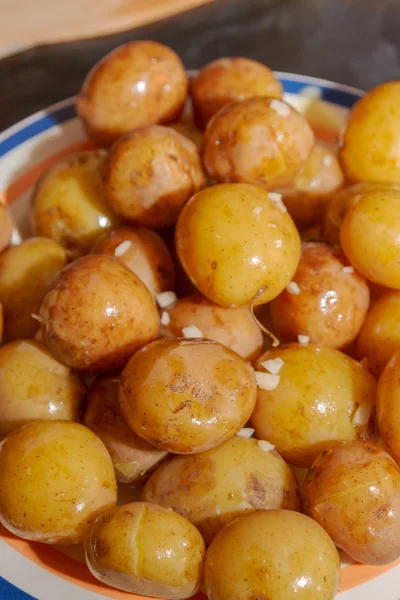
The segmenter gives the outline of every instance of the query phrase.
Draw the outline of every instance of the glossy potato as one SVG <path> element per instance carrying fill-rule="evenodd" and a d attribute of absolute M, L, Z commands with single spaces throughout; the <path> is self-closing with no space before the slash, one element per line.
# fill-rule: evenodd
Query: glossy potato
<path fill-rule="evenodd" d="M 282 98 L 282 85 L 269 68 L 261 63 L 247 58 L 237 57 L 223 58 L 212 61 L 201 68 L 190 84 L 190 92 L 192 99 L 195 120 L 200 127 L 204 128 L 212 116 L 221 108 L 230 103 L 257 96 L 264 96 Z"/>
<path fill-rule="evenodd" d="M 283 101 L 275 98 L 256 97 L 227 105 L 215 114 L 207 125 L 204 140 L 204 163 L 210 178 L 220 182 L 244 182 L 258 185 L 268 190 L 290 185 L 299 171 L 304 167 L 314 145 L 314 134 L 309 124 L 303 116 Z"/>
<path fill-rule="evenodd" d="M 82 422 L 102 440 L 110 454 L 115 470 L 116 478 L 119 483 L 134 484 L 142 482 L 167 455 L 167 452 L 155 448 L 134 434 L 128 426 L 122 416 L 118 400 L 119 385 L 118 378 L 114 375 L 100 377 L 89 389 L 86 408 Z"/>
<path fill-rule="evenodd" d="M 53 282 L 67 263 L 67 252 L 59 244 L 44 238 L 30 238 L 18 245 L 10 247 L 0 255 L 0 301 L 3 307 L 4 323 L 4 341 L 33 337 L 40 326 L 38 320 L 31 316 L 38 313 L 44 296 Z"/>
<path fill-rule="evenodd" d="M 388 362 L 379 380 L 376 405 L 376 413 L 377 423 L 381 437 L 385 446 L 392 457 L 400 464 L 400 390 L 399 386 L 400 374 L 400 352 L 396 351 L 392 358 Z"/>
<path fill-rule="evenodd" d="M 188 88 L 187 76 L 183 65 L 176 53 L 170 48 L 157 42 L 140 40 L 120 46 L 108 54 L 94 66 L 85 79 L 76 103 L 77 112 L 81 118 L 88 133 L 97 143 L 107 146 L 124 134 L 136 128 L 155 123 L 164 123 L 175 120 L 180 114 L 186 99 Z"/>
<path fill-rule="evenodd" d="M 90 533 L 85 545 L 87 565 L 94 576 L 104 583 L 128 592 L 171 600 L 187 599 L 197 592 L 201 584 L 205 551 L 204 543 L 200 534 L 192 524 L 176 513 L 157 505 L 141 502 L 135 502 L 114 508 L 97 518 L 91 528 Z"/>
<path fill-rule="evenodd" d="M 159 318 L 153 298 L 148 290 L 138 277 L 116 259 L 105 255 L 90 255 L 78 259 L 63 271 L 44 298 L 40 311 L 41 327 L 45 342 L 55 357 L 66 365 L 81 370 L 98 371 L 109 370 L 122 366 L 136 350 L 156 337 L 159 329 Z"/>
<path fill-rule="evenodd" d="M 79 420 L 85 387 L 79 375 L 53 358 L 47 349 L 39 343 L 32 340 L 17 340 L 9 343 L 0 348 L 0 437 L 6 435 L 12 431 L 29 422 L 39 420 Z"/>
<path fill-rule="evenodd" d="M 318 522 L 328 533 L 336 545 L 358 562 L 375 565 L 389 564 L 400 556 L 400 472 L 394 460 L 379 447 L 368 442 L 354 441 L 344 443 L 321 454 L 313 464 L 307 475 L 303 489 L 304 505 L 306 513 Z"/>
<path fill-rule="evenodd" d="M 13 225 L 10 214 L 7 207 L 0 200 L 0 253 L 9 245 L 11 238 L 13 229 Z"/>
<path fill-rule="evenodd" d="M 259 187 L 247 184 L 221 184 L 203 190 L 190 199 L 182 210 L 177 223 L 175 235 L 177 254 L 186 272 L 201 293 L 210 300 L 222 306 L 240 306 L 249 303 L 257 297 L 256 303 L 261 304 L 270 301 L 280 293 L 290 281 L 297 267 L 300 257 L 300 237 L 279 196 L 267 194 Z"/>
<path fill-rule="evenodd" d="M 79 424 L 66 421 L 37 421 L 26 425 L 10 434 L 0 446 L 0 523 L 13 533 L 25 539 L 52 544 L 57 543 L 68 544 L 79 543 L 85 538 L 92 520 L 100 514 L 116 504 L 116 484 L 111 460 L 102 442 L 87 428 Z"/>
<path fill-rule="evenodd" d="M 208 545 L 218 532 L 235 518 L 254 510 L 281 508 L 300 511 L 301 507 L 296 481 L 289 467 L 275 450 L 262 447 L 257 440 L 235 436 L 223 444 L 206 452 L 194 455 L 174 457 L 156 470 L 147 482 L 142 495 L 143 500 L 171 508 L 192 522 L 203 536 Z"/>
<path fill-rule="evenodd" d="M 307 335 L 312 342 L 339 349 L 345 347 L 355 339 L 367 315 L 370 293 L 365 279 L 350 266 L 340 248 L 317 242 L 308 242 L 303 244 L 301 261 L 291 283 L 271 304 L 271 313 L 273 321 L 279 333 L 280 339 L 287 341 L 296 341 L 299 335 Z"/>
<path fill-rule="evenodd" d="M 339 351 L 314 345 L 289 344 L 285 346 L 267 351 L 257 361 L 255 369 L 261 373 L 267 373 L 265 361 L 280 358 L 283 362 L 274 388 L 269 390 L 258 387 L 257 403 L 251 419 L 257 437 L 270 441 L 285 460 L 294 465 L 304 467 L 310 466 L 320 452 L 346 440 L 354 440 L 367 435 L 374 407 L 376 390 L 376 381 L 362 365 Z"/>
<path fill-rule="evenodd" d="M 229 349 L 214 341 L 202 339 L 170 339 L 157 340 L 138 351 L 130 360 L 121 375 L 120 401 L 122 413 L 131 429 L 143 439 L 159 448 L 178 454 L 189 454 L 204 451 L 219 445 L 237 433 L 247 422 L 253 410 L 256 398 L 256 383 L 251 366 Z"/>
<path fill-rule="evenodd" d="M 164 241 L 156 232 L 144 228 L 122 227 L 107 234 L 99 239 L 92 249 L 92 253 L 112 255 L 130 269 L 146 286 L 154 296 L 164 291 L 174 290 L 175 286 L 175 266 L 171 255 Z"/>
<path fill-rule="evenodd" d="M 209 599 L 215 600 L 253 600 L 257 599 L 286 600 L 333 600 L 338 590 L 340 579 L 340 562 L 338 553 L 331 539 L 319 525 L 304 515 L 292 511 L 282 510 L 269 510 L 256 512 L 235 520 L 220 532 L 207 550 L 204 568 L 205 589 Z"/>

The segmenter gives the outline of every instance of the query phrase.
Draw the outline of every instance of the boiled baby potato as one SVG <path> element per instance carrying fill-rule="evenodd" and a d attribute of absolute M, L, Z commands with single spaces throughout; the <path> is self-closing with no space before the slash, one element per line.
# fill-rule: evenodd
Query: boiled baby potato
<path fill-rule="evenodd" d="M 212 116 L 222 107 L 235 101 L 257 96 L 264 96 L 282 98 L 282 86 L 271 70 L 263 64 L 251 59 L 239 57 L 217 59 L 205 65 L 198 73 L 191 82 L 190 89 L 193 105 L 195 120 L 200 127 L 204 128 Z"/>
<path fill-rule="evenodd" d="M 378 446 L 364 441 L 353 441 L 344 443 L 321 454 L 313 464 L 307 475 L 303 489 L 305 511 L 324 528 L 338 547 L 342 549 L 357 562 L 375 565 L 387 564 L 397 559 L 400 555 L 400 472 L 394 460 Z"/>
<path fill-rule="evenodd" d="M 351 182 L 357 182 L 369 180 L 400 183 L 400 81 L 392 81 L 372 89 L 357 101 L 351 113 L 343 138 L 340 160 L 347 179 Z"/>
<path fill-rule="evenodd" d="M 283 458 L 293 465 L 304 467 L 309 467 L 321 451 L 328 449 L 343 441 L 354 440 L 367 435 L 374 407 L 376 390 L 376 381 L 362 365 L 339 351 L 330 348 L 314 345 L 289 344 L 266 352 L 257 360 L 255 369 L 258 386 L 257 403 L 251 419 L 258 438 L 267 440 L 274 445 Z"/>
<path fill-rule="evenodd" d="M 222 306 L 240 306 L 255 301 L 259 304 L 268 302 L 281 293 L 295 273 L 300 257 L 300 240 L 298 232 L 283 203 L 279 194 L 267 193 L 259 186 L 232 183 L 212 186 L 203 190 L 190 199 L 181 212 L 176 227 L 176 248 L 178 256 L 186 272 L 201 293 L 210 300 Z"/>
<path fill-rule="evenodd" d="M 68 258 L 66 250 L 55 242 L 44 238 L 30 238 L 19 245 L 10 247 L 0 254 L 0 301 L 3 305 L 4 323 L 4 341 L 23 338 L 29 338 L 34 336 L 39 326 L 37 315 L 44 296 L 53 282 L 67 263 Z"/>
<path fill-rule="evenodd" d="M 400 375 L 400 354 L 398 350 L 388 362 L 379 380 L 377 395 L 376 410 L 376 415 L 379 431 L 382 439 L 391 456 L 400 464 L 400 389 L 399 385 Z"/>
<path fill-rule="evenodd" d="M 268 190 L 290 185 L 299 171 L 304 167 L 314 145 L 314 134 L 306 119 L 288 104 L 276 98 L 256 97 L 230 104 L 221 109 L 212 117 L 207 126 L 204 139 L 204 163 L 210 178 L 220 182 L 244 182 L 256 184 Z"/>
<path fill-rule="evenodd" d="M 157 42 L 140 40 L 120 46 L 108 54 L 94 66 L 85 79 L 77 99 L 76 108 L 90 137 L 97 143 L 107 146 L 113 143 L 117 138 L 134 129 L 148 124 L 168 122 L 178 118 L 185 104 L 188 88 L 188 81 L 185 69 L 177 54 L 170 48 Z"/>
<path fill-rule="evenodd" d="M 117 376 L 110 375 L 99 378 L 91 387 L 88 393 L 87 404 L 82 422 L 102 440 L 110 454 L 114 467 L 117 481 L 126 484 L 136 484 L 142 482 L 167 455 L 165 451 L 155 448 L 134 434 L 122 417 L 118 400 L 119 385 Z"/>
<path fill-rule="evenodd" d="M 111 459 L 103 443 L 88 429 L 81 424 L 65 421 L 35 421 L 11 433 L 0 445 L 0 521 L 8 530 L 22 538 L 39 542 L 68 544 L 79 543 L 86 537 L 91 521 L 100 514 L 116 504 L 116 484 Z"/>
<path fill-rule="evenodd" d="M 60 275 L 46 295 L 40 309 L 41 328 L 45 342 L 54 356 L 63 363 L 73 368 L 92 371 L 110 370 L 124 365 L 136 350 L 156 337 L 159 329 L 159 317 L 153 298 L 148 290 L 138 277 L 116 259 L 105 255 L 89 255 L 73 262 Z"/>
<path fill-rule="evenodd" d="M 171 255 L 163 239 L 155 232 L 146 228 L 121 227 L 103 236 L 97 241 L 92 249 L 93 253 L 110 255 L 115 257 L 137 275 L 154 296 L 162 292 L 175 289 L 175 266 Z"/>
<path fill-rule="evenodd" d="M 198 150 L 201 151 L 203 146 L 203 141 L 204 135 L 201 129 L 197 128 L 192 122 L 188 121 L 177 121 L 168 124 L 168 126 L 187 138 L 194 143 Z"/>
<path fill-rule="evenodd" d="M 237 433 L 247 422 L 253 410 L 256 398 L 256 385 L 252 367 L 234 352 L 219 343 L 204 339 L 177 339 L 169 338 L 156 341 L 138 351 L 130 360 L 121 375 L 120 401 L 122 412 L 128 424 L 135 433 L 154 446 L 177 454 L 189 454 L 204 451 L 217 446 Z"/>
<path fill-rule="evenodd" d="M 292 281 L 287 287 L 271 304 L 271 316 L 281 338 L 286 341 L 296 341 L 299 335 L 307 335 L 312 342 L 339 349 L 345 347 L 355 339 L 367 315 L 370 294 L 368 286 L 364 278 L 354 271 L 339 247 L 333 246 L 320 242 L 303 243 L 301 260 Z"/>
<path fill-rule="evenodd" d="M 13 228 L 13 224 L 11 219 L 10 214 L 6 206 L 0 201 L 0 253 L 10 244 Z"/>
<path fill-rule="evenodd" d="M 104 583 L 127 592 L 170 600 L 179 600 L 189 598 L 198 591 L 202 581 L 203 563 L 205 551 L 203 539 L 195 527 L 188 521 L 174 512 L 157 505 L 143 502 L 136 502 L 114 508 L 99 516 L 91 527 L 89 536 L 85 545 L 87 565 L 94 576 Z"/>
<path fill-rule="evenodd" d="M 184 329 L 194 326 L 200 331 L 203 337 L 215 340 L 226 346 L 247 360 L 251 361 L 257 358 L 263 350 L 263 337 L 259 327 L 253 318 L 248 307 L 244 306 L 238 308 L 222 307 L 203 297 L 199 293 L 185 298 L 178 299 L 172 306 L 167 308 L 162 315 L 161 321 L 164 325 L 160 332 L 163 337 L 182 337 Z"/>
<path fill-rule="evenodd" d="M 30 211 L 30 220 L 32 231 L 36 235 L 50 238 L 67 248 L 74 258 L 88 252 L 96 239 L 103 233 L 118 225 L 118 219 L 106 202 L 102 173 L 106 153 L 102 151 L 91 151 L 73 154 L 57 162 L 45 172 L 39 181 L 33 195 Z"/>
<path fill-rule="evenodd" d="M 268 442 L 235 436 L 223 444 L 206 452 L 189 456 L 177 456 L 158 468 L 148 481 L 141 496 L 143 500 L 171 508 L 186 518 L 196 526 L 207 545 L 223 527 L 237 517 L 253 510 L 281 508 L 300 511 L 301 507 L 295 478 L 289 467 Z"/>
<path fill-rule="evenodd" d="M 268 510 L 255 512 L 235 520 L 225 527 L 212 542 L 206 554 L 204 569 L 205 588 L 208 598 L 215 600 L 333 600 L 337 593 L 340 581 L 340 562 L 338 553 L 332 541 L 322 528 L 313 520 L 299 513 L 285 510 Z"/>
<path fill-rule="evenodd" d="M 16 340 L 9 343 L 0 348 L 0 437 L 7 434 L 25 424 L 32 421 L 41 420 L 79 420 L 85 387 L 79 375 L 56 360 L 43 345 L 33 340 Z"/>

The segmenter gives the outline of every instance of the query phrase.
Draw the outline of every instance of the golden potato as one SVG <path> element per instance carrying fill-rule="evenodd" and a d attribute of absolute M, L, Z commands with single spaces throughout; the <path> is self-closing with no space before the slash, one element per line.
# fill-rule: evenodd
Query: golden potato
<path fill-rule="evenodd" d="M 221 109 L 212 117 L 207 126 L 204 139 L 204 163 L 210 178 L 220 182 L 243 182 L 256 184 L 268 190 L 290 185 L 299 171 L 304 167 L 314 145 L 314 134 L 306 119 L 288 104 L 276 98 L 257 97 L 230 104 Z"/>
<path fill-rule="evenodd" d="M 96 519 L 91 528 L 90 533 L 85 545 L 87 565 L 94 576 L 102 582 L 127 592 L 172 600 L 179 600 L 189 598 L 198 591 L 201 584 L 205 551 L 203 539 L 194 526 L 181 516 L 160 506 L 143 502 L 135 502 L 111 509 Z"/>
<path fill-rule="evenodd" d="M 282 85 L 269 68 L 262 63 L 246 58 L 234 57 L 217 59 L 207 64 L 199 71 L 190 84 L 190 92 L 192 97 L 195 120 L 200 127 L 204 128 L 212 116 L 222 107 L 233 102 L 256 96 L 266 96 L 282 99 Z"/>
<path fill-rule="evenodd" d="M 303 244 L 301 260 L 292 281 L 287 287 L 271 304 L 271 316 L 282 340 L 289 341 L 296 341 L 299 335 L 307 335 L 311 342 L 339 349 L 345 347 L 355 339 L 366 317 L 369 304 L 369 288 L 364 278 L 354 271 L 339 247 L 333 247 L 321 242 L 308 242 Z"/>
<path fill-rule="evenodd" d="M 339 351 L 315 345 L 291 344 L 265 352 L 258 360 L 255 367 L 258 384 L 257 403 L 251 419 L 257 437 L 270 441 L 285 460 L 294 465 L 304 467 L 309 467 L 321 451 L 333 447 L 342 441 L 354 440 L 367 435 L 374 407 L 376 390 L 376 381 L 362 365 Z M 275 372 L 278 367 L 278 374 L 272 375 L 272 368 Z"/>
<path fill-rule="evenodd" d="M 397 350 L 387 364 L 379 380 L 376 405 L 376 414 L 377 422 L 380 434 L 385 446 L 392 457 L 400 464 L 400 390 L 399 386 L 400 374 L 400 352 Z"/>
<path fill-rule="evenodd" d="M 270 301 L 284 289 L 294 274 L 300 258 L 300 240 L 298 232 L 280 199 L 280 195 L 268 194 L 259 187 L 247 184 L 221 184 L 203 190 L 190 199 L 181 212 L 176 227 L 176 248 L 178 256 L 187 274 L 202 294 L 210 300 L 222 306 L 239 306 L 248 304 L 258 296 L 256 303 L 261 304 Z"/>
<path fill-rule="evenodd" d="M 13 533 L 25 539 L 41 542 L 69 544 L 81 542 L 86 536 L 91 522 L 95 517 L 116 504 L 116 484 L 111 459 L 102 442 L 87 428 L 79 424 L 66 421 L 35 421 L 11 433 L 0 446 L 0 522 Z"/>
<path fill-rule="evenodd" d="M 400 183 L 400 108 L 399 104 L 400 94 L 400 81 L 392 81 L 372 89 L 359 99 L 353 108 L 344 134 L 340 156 L 341 163 L 347 179 L 352 182 L 357 182 L 369 180 Z"/>
<path fill-rule="evenodd" d="M 256 385 L 252 367 L 231 350 L 216 342 L 204 339 L 174 339 L 170 338 L 156 341 L 138 351 L 130 360 L 121 375 L 120 401 L 122 413 L 131 429 L 143 439 L 159 448 L 178 454 L 189 454 L 207 450 L 220 444 L 237 433 L 247 422 L 254 408 L 256 397 Z"/>
<path fill-rule="evenodd" d="M 378 446 L 365 441 L 350 441 L 324 452 L 316 459 L 308 473 L 303 488 L 304 505 L 307 514 L 318 522 L 327 532 L 337 546 L 358 562 L 375 565 L 387 564 L 400 557 L 400 472 L 394 460 Z"/>
<path fill-rule="evenodd" d="M 93 253 L 110 255 L 115 257 L 137 275 L 154 296 L 164 291 L 174 290 L 175 286 L 175 266 L 171 255 L 163 239 L 154 231 L 144 228 L 122 227 L 103 236 L 97 241 L 92 249 Z"/>
<path fill-rule="evenodd" d="M 0 255 L 0 301 L 3 307 L 4 323 L 4 341 L 16 339 L 33 337 L 39 327 L 39 321 L 33 316 L 38 313 L 43 299 L 50 286 L 67 263 L 68 258 L 65 249 L 51 240 L 43 238 L 30 238 L 19 245 L 10 247 Z"/>
<path fill-rule="evenodd" d="M 110 370 L 122 366 L 136 350 L 156 337 L 159 329 L 159 317 L 153 298 L 148 290 L 138 277 L 116 259 L 105 255 L 90 255 L 76 260 L 63 271 L 44 298 L 40 311 L 41 327 L 45 341 L 54 356 L 63 363 L 76 369 L 94 371 Z"/>
<path fill-rule="evenodd" d="M 33 195 L 29 213 L 31 228 L 35 235 L 50 238 L 69 250 L 70 254 L 75 258 L 88 252 L 96 239 L 103 233 L 118 225 L 118 219 L 106 202 L 104 186 L 102 178 L 102 171 L 106 155 L 105 151 L 91 151 L 74 154 L 60 160 L 47 170 L 38 182 Z"/>
<path fill-rule="evenodd" d="M 0 201 L 0 253 L 9 245 L 11 238 L 13 229 L 13 225 L 10 214 L 6 206 Z"/>
<path fill-rule="evenodd" d="M 142 482 L 167 455 L 167 452 L 155 448 L 134 434 L 122 417 L 118 400 L 119 384 L 116 375 L 101 377 L 92 385 L 88 393 L 87 404 L 83 419 L 83 423 L 90 429 L 102 440 L 110 454 L 114 467 L 117 481 L 121 483 L 134 484 Z"/>
<path fill-rule="evenodd" d="M 202 131 L 196 127 L 193 123 L 185 121 L 176 121 L 168 124 L 168 126 L 187 138 L 194 143 L 198 150 L 201 151 L 203 146 L 203 141 L 204 135 Z"/>
<path fill-rule="evenodd" d="M 222 528 L 237 517 L 254 510 L 280 508 L 300 511 L 301 507 L 296 481 L 289 467 L 276 451 L 264 441 L 235 436 L 223 444 L 206 452 L 188 456 L 176 456 L 156 470 L 147 482 L 142 495 L 143 500 L 171 508 L 186 518 L 196 526 L 208 545 Z"/>
<path fill-rule="evenodd" d="M 204 568 L 205 590 L 211 600 L 315 600 L 333 600 L 338 590 L 340 579 L 340 562 L 338 553 L 332 541 L 322 528 L 311 519 L 299 513 L 285 510 L 258 511 L 237 519 L 224 528 L 214 540 L 207 551 Z"/>

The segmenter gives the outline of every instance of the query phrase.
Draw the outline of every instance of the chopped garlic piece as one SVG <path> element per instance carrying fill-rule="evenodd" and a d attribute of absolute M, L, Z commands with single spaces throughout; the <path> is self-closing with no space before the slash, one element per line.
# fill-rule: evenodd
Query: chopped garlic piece
<path fill-rule="evenodd" d="M 309 336 L 300 334 L 299 336 L 298 334 L 298 342 L 302 345 L 306 345 L 308 344 L 310 340 Z"/>
<path fill-rule="evenodd" d="M 290 294 L 295 295 L 299 295 L 300 293 L 300 289 L 297 283 L 293 281 L 291 281 L 286 287 L 286 291 Z"/>
<path fill-rule="evenodd" d="M 177 299 L 175 292 L 171 291 L 166 291 L 160 293 L 156 295 L 156 300 L 160 308 L 164 308 L 174 303 Z"/>
<path fill-rule="evenodd" d="M 362 403 L 357 409 L 353 417 L 353 426 L 359 427 L 367 425 L 371 416 L 372 412 L 372 404 L 368 403 Z"/>
<path fill-rule="evenodd" d="M 139 463 L 135 462 L 118 462 L 114 464 L 115 468 L 115 469 L 125 477 L 131 479 L 135 477 L 139 472 Z"/>
<path fill-rule="evenodd" d="M 42 319 L 39 315 L 35 313 L 31 313 L 31 317 L 36 320 L 40 323 L 42 323 Z"/>
<path fill-rule="evenodd" d="M 277 99 L 273 99 L 270 104 L 270 108 L 276 112 L 281 116 L 285 116 L 283 117 L 289 116 L 290 112 L 290 107 L 285 103 Z"/>
<path fill-rule="evenodd" d="M 254 213 L 252 214 L 258 215 L 262 213 L 263 212 L 263 208 L 259 206 L 258 206 L 254 208 L 252 212 Z"/>
<path fill-rule="evenodd" d="M 265 440 L 258 440 L 258 445 L 262 450 L 267 452 L 275 449 L 275 446 Z"/>
<path fill-rule="evenodd" d="M 256 382 L 258 387 L 263 390 L 270 391 L 274 389 L 278 386 L 280 380 L 280 376 L 278 375 L 257 371 L 255 371 Z"/>
<path fill-rule="evenodd" d="M 163 310 L 161 317 L 160 322 L 162 326 L 166 326 L 169 325 L 170 321 L 170 316 L 168 312 L 164 311 Z"/>
<path fill-rule="evenodd" d="M 324 166 L 330 167 L 333 163 L 333 158 L 330 154 L 326 154 L 328 155 L 325 155 L 322 161 Z"/>
<path fill-rule="evenodd" d="M 263 362 L 261 364 L 268 372 L 275 375 L 278 374 L 284 364 L 284 362 L 281 358 L 278 358 L 274 359 L 270 359 Z"/>
<path fill-rule="evenodd" d="M 346 266 L 344 267 L 343 267 L 342 271 L 345 273 L 354 273 L 354 267 L 352 266 Z"/>
<path fill-rule="evenodd" d="M 243 438 L 251 438 L 255 431 L 255 429 L 251 428 L 242 428 L 236 435 Z"/>
<path fill-rule="evenodd" d="M 190 325 L 185 327 L 182 329 L 183 336 L 186 338 L 202 338 L 203 336 L 202 332 L 195 326 L 194 325 Z"/>
<path fill-rule="evenodd" d="M 221 514 L 221 510 L 220 507 L 217 506 L 216 509 L 216 515 L 220 515 Z"/>
<path fill-rule="evenodd" d="M 311 86 L 307 85 L 308 86 L 305 86 L 300 90 L 299 95 L 308 98 L 313 99 L 317 99 L 321 97 L 321 89 L 315 86 Z"/>
<path fill-rule="evenodd" d="M 276 203 L 277 207 L 280 211 L 284 213 L 287 212 L 286 206 L 284 204 L 282 200 L 282 194 L 281 194 L 277 192 L 269 192 L 267 195 L 268 198 Z"/>
<path fill-rule="evenodd" d="M 118 245 L 115 249 L 114 254 L 114 256 L 118 257 L 124 255 L 129 249 L 132 245 L 132 242 L 128 240 L 126 240 Z"/>

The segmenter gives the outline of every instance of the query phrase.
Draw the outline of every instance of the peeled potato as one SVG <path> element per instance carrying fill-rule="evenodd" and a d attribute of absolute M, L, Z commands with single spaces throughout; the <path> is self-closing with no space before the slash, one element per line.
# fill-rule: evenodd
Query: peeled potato
<path fill-rule="evenodd" d="M 392 457 L 400 464 L 400 398 L 399 394 L 400 366 L 400 352 L 397 350 L 387 364 L 379 380 L 377 393 L 376 416 L 380 435 L 385 446 Z"/>

